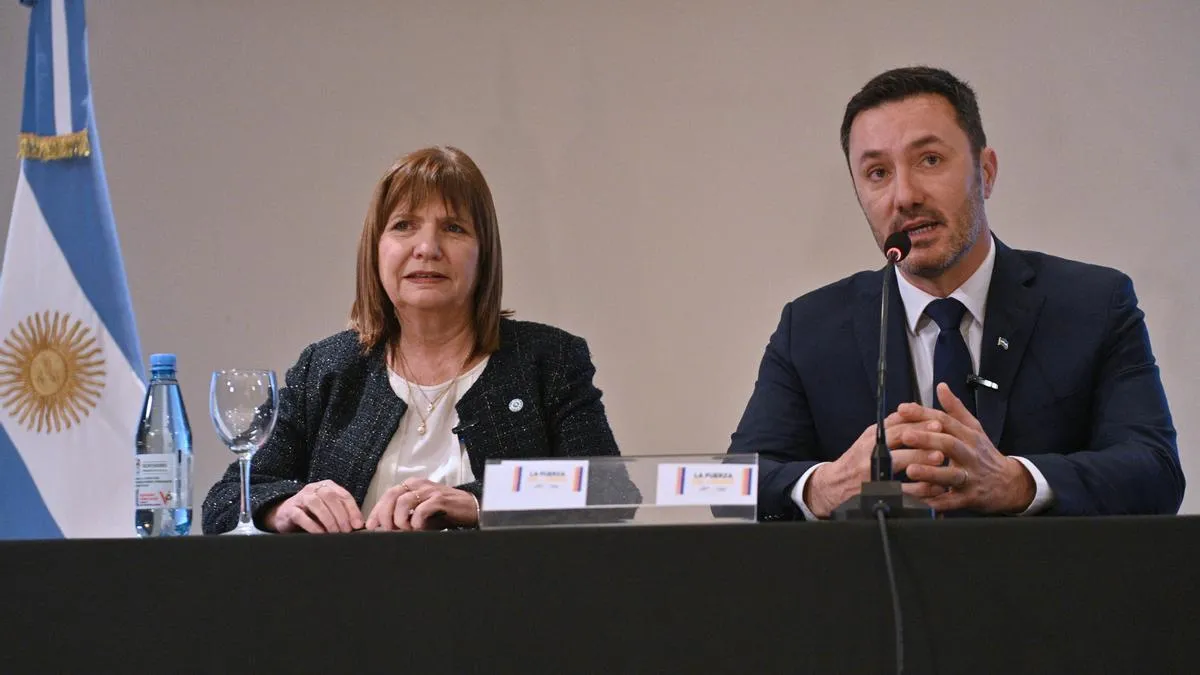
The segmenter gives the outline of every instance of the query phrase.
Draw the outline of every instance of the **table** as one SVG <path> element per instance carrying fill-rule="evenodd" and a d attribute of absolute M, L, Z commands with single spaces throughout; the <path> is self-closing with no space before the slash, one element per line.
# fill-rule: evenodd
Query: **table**
<path fill-rule="evenodd" d="M 892 613 L 877 523 L 864 522 L 629 527 L 238 538 L 204 537 L 152 540 L 0 542 L 0 600 L 5 626 L 0 632 L 0 672 L 235 672 L 564 673 L 894 673 Z M 1133 517 L 1086 519 L 958 519 L 889 524 L 904 617 L 906 664 L 908 673 L 1141 673 L 1200 672 L 1200 517 Z"/>

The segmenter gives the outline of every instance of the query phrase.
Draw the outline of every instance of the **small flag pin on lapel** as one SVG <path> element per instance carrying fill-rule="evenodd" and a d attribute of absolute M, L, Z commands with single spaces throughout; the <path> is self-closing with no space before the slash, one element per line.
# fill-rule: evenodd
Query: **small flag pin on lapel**
<path fill-rule="evenodd" d="M 1007 339 L 1003 337 L 999 337 L 997 343 L 1000 348 L 1007 351 L 1009 347 L 1009 343 Z"/>

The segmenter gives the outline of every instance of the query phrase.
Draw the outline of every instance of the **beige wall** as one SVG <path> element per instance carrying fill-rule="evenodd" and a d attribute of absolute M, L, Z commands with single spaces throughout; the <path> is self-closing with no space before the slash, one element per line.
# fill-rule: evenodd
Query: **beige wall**
<path fill-rule="evenodd" d="M 723 452 L 752 386 L 759 357 L 784 301 L 878 261 L 843 166 L 836 134 L 845 100 L 870 76 L 892 66 L 921 62 L 946 66 L 977 86 L 989 139 L 1000 155 L 999 182 L 987 209 L 994 229 L 1009 244 L 1120 267 L 1134 276 L 1178 423 L 1185 471 L 1200 486 L 1200 380 L 1200 311 L 1187 265 L 1200 251 L 1196 230 L 1200 195 L 1200 2 L 1131 0 L 840 2 L 403 2 L 106 0 L 89 3 L 92 72 L 109 180 L 144 351 L 177 351 L 196 438 L 198 500 L 228 460 L 207 419 L 207 377 L 212 368 L 265 365 L 284 371 L 305 344 L 341 328 L 351 299 L 355 243 L 372 183 L 396 154 L 435 142 L 459 145 L 479 161 L 497 197 L 506 259 L 506 304 L 524 318 L 553 323 L 589 338 L 617 437 L 626 453 Z M 27 13 L 11 0 L 0 3 L 0 136 L 13 148 L 18 127 Z M 18 163 L 10 154 L 0 165 L 0 209 L 6 224 Z M 1183 510 L 1200 512 L 1194 487 Z"/>

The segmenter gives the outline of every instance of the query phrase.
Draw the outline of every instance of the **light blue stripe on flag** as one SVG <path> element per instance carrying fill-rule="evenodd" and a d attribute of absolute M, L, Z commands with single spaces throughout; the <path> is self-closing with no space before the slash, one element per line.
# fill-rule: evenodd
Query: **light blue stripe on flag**
<path fill-rule="evenodd" d="M 89 126 L 89 121 L 95 122 L 89 114 L 90 96 L 90 80 L 88 74 L 86 27 L 83 0 L 71 0 L 65 4 L 68 36 L 67 52 L 69 59 L 72 129 L 78 130 Z M 97 135 L 93 133 L 93 140 L 98 140 Z"/>
<path fill-rule="evenodd" d="M 62 538 L 62 533 L 49 511 L 23 461 L 8 435 L 0 425 L 0 539 L 33 539 Z"/>

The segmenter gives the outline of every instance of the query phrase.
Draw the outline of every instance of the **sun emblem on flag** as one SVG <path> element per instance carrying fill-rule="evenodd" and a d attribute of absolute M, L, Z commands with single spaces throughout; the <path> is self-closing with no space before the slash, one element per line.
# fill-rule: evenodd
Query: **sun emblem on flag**
<path fill-rule="evenodd" d="M 64 313 L 47 311 L 27 317 L 14 328 L 0 346 L 0 403 L 17 423 L 39 433 L 59 432 L 81 422 L 98 403 L 104 386 L 105 371 L 102 351 L 88 326 Z"/>

